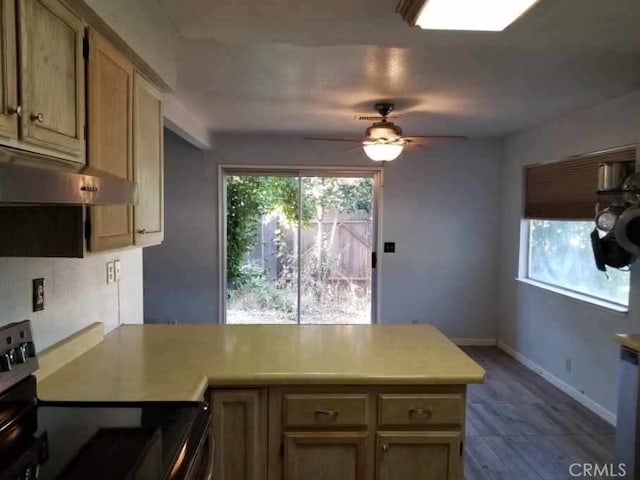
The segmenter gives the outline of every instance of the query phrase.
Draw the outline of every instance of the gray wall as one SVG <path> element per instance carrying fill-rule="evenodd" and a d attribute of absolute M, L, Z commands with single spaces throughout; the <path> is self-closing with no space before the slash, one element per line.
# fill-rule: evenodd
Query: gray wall
<path fill-rule="evenodd" d="M 515 281 L 519 271 L 519 248 L 526 248 L 526 239 L 521 232 L 522 165 L 560 159 L 567 156 L 640 142 L 640 91 L 572 114 L 508 138 L 505 143 L 505 160 L 502 171 L 502 215 L 500 271 L 500 336 L 502 341 L 611 412 L 616 410 L 617 368 L 617 349 L 611 339 L 613 332 L 640 331 L 640 275 L 637 265 L 632 272 L 632 284 L 629 315 L 625 316 Z M 572 360 L 572 372 L 565 371 L 565 361 L 569 356 Z"/>
<path fill-rule="evenodd" d="M 385 167 L 382 213 L 382 240 L 397 242 L 397 253 L 384 255 L 381 260 L 382 304 L 381 321 L 390 323 L 416 321 L 433 323 L 451 337 L 480 338 L 497 338 L 496 293 L 498 250 L 501 142 L 496 140 L 472 140 L 413 151 Z M 167 133 L 165 154 L 166 184 L 166 240 L 163 245 L 145 250 L 144 256 L 146 321 L 212 322 L 218 319 L 217 300 L 218 251 L 217 240 L 217 164 L 337 166 L 376 166 L 358 149 L 340 144 L 308 142 L 296 137 L 272 136 L 222 136 L 214 140 L 215 151 L 202 153 L 171 133 Z"/>
<path fill-rule="evenodd" d="M 218 274 L 213 260 L 217 256 L 216 177 L 216 166 L 205 159 L 204 152 L 192 146 L 165 128 L 165 238 L 162 245 L 144 249 L 144 291 L 145 323 L 166 323 L 173 320 L 182 323 L 202 323 L 215 322 L 216 315 Z"/>
<path fill-rule="evenodd" d="M 103 322 L 107 332 L 118 326 L 119 318 L 122 323 L 142 323 L 143 315 L 142 270 L 142 252 L 139 248 L 89 256 L 84 259 L 52 259 L 0 258 L 0 325 L 31 318 L 37 347 L 41 350 L 94 322 Z M 45 311 L 32 313 L 32 279 L 45 277 Z M 106 261 L 121 259 L 122 277 L 120 284 L 106 285 Z"/>

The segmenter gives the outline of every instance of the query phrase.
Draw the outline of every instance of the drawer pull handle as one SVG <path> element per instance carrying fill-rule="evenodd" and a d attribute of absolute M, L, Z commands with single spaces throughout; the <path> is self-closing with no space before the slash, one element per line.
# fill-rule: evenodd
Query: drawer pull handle
<path fill-rule="evenodd" d="M 35 113 L 30 116 L 30 117 L 33 122 L 44 123 L 44 114 L 40 112 L 41 113 Z"/>
<path fill-rule="evenodd" d="M 316 409 L 315 411 L 315 415 L 317 418 L 322 417 L 327 417 L 331 419 L 335 419 L 338 416 L 339 412 L 335 410 L 326 410 Z"/>
<path fill-rule="evenodd" d="M 389 448 L 388 445 L 389 444 L 382 444 L 381 449 L 383 453 L 387 453 Z"/>
<path fill-rule="evenodd" d="M 426 409 L 411 407 L 409 410 L 409 415 L 412 417 L 417 416 L 430 418 L 432 415 L 432 411 L 428 409 Z"/>

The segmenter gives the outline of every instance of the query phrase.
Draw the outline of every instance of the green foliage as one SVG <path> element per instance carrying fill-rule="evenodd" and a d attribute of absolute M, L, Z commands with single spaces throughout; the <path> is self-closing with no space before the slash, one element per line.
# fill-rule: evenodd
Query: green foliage
<path fill-rule="evenodd" d="M 308 177 L 302 178 L 283 176 L 260 176 L 244 175 L 227 177 L 227 270 L 228 282 L 231 289 L 239 287 L 247 273 L 242 271 L 242 260 L 257 242 L 261 218 L 266 215 L 278 215 L 284 223 L 288 223 L 292 227 L 298 227 L 298 206 L 299 186 L 302 185 L 302 226 L 308 225 L 312 220 L 322 216 L 322 212 L 333 209 L 346 213 L 365 212 L 370 215 L 372 208 L 371 202 L 373 183 L 371 179 L 353 179 L 349 180 L 333 177 Z"/>
<path fill-rule="evenodd" d="M 367 178 L 357 179 L 345 179 L 337 177 L 310 177 L 302 179 L 303 196 L 302 201 L 305 218 L 313 218 L 320 212 L 332 210 L 350 214 L 361 212 L 371 214 L 372 210 L 373 181 Z"/>
<path fill-rule="evenodd" d="M 352 184 L 339 185 L 339 197 L 338 210 L 348 213 L 365 212 L 370 215 L 373 209 L 372 201 L 373 195 L 373 181 L 370 179 L 364 179 L 363 181 L 359 181 Z"/>
<path fill-rule="evenodd" d="M 265 273 L 259 265 L 252 264 L 241 267 L 241 274 L 236 283 L 235 289 L 231 291 L 229 303 L 240 309 L 247 308 L 253 309 L 268 310 L 273 309 L 284 312 L 293 312 L 295 308 L 295 303 L 296 299 L 295 295 L 286 295 L 278 288 L 276 284 L 267 279 Z"/>
<path fill-rule="evenodd" d="M 242 260 L 256 242 L 262 216 L 279 211 L 286 221 L 293 224 L 297 223 L 298 182 L 296 177 L 258 176 L 228 176 L 226 187 L 227 191 L 227 272 L 229 284 L 232 289 L 243 275 L 241 270 Z"/>
<path fill-rule="evenodd" d="M 241 277 L 241 263 L 244 256 L 255 242 L 257 237 L 257 229 L 260 213 L 263 207 L 260 196 L 261 184 L 259 177 L 252 177 L 248 176 L 238 177 L 229 177 L 227 185 L 227 272 L 230 283 Z"/>
<path fill-rule="evenodd" d="M 579 292 L 619 303 L 624 305 L 628 304 L 630 272 L 608 268 L 607 274 L 596 270 L 591 244 L 590 235 L 594 228 L 594 223 L 590 221 L 561 221 L 535 220 L 531 222 L 529 277 L 533 279 Z"/>

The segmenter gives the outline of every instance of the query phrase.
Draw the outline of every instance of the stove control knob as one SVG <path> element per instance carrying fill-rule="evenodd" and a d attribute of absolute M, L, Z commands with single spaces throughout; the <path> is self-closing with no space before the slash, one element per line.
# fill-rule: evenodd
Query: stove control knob
<path fill-rule="evenodd" d="M 0 372 L 3 372 L 10 371 L 12 367 L 12 363 L 9 354 L 2 354 L 4 355 L 0 355 Z"/>
<path fill-rule="evenodd" d="M 25 347 L 26 353 L 28 358 L 35 358 L 36 356 L 36 350 L 34 342 L 30 341 L 23 344 L 24 349 Z"/>
<path fill-rule="evenodd" d="M 31 465 L 30 467 L 29 465 L 24 471 L 23 476 L 22 474 L 21 480 L 33 480 L 32 469 Z"/>
<path fill-rule="evenodd" d="M 25 363 L 26 362 L 28 357 L 26 348 L 25 345 L 27 344 L 24 344 L 19 347 L 15 349 L 16 359 L 16 363 L 21 364 Z"/>

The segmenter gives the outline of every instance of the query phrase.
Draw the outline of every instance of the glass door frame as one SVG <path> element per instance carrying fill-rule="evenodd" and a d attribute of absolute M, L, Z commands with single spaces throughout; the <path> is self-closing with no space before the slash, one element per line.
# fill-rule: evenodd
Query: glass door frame
<path fill-rule="evenodd" d="M 375 268 L 372 263 L 371 274 L 371 324 L 378 324 L 380 312 L 381 285 L 380 274 L 382 262 L 381 250 L 382 214 L 382 200 L 384 181 L 384 167 L 347 167 L 325 166 L 273 166 L 239 165 L 228 164 L 218 166 L 218 261 L 219 268 L 218 295 L 218 324 L 226 324 L 227 300 L 227 258 L 226 254 L 227 232 L 227 226 L 226 177 L 232 175 L 254 175 L 292 176 L 300 179 L 304 177 L 373 177 L 372 237 L 372 255 L 375 260 Z M 297 275 L 298 287 L 297 317 L 299 322 L 301 309 L 300 298 L 301 294 L 300 285 L 300 276 L 299 271 Z M 298 197 L 298 209 L 300 210 L 302 192 L 299 188 Z M 298 238 L 302 230 L 298 227 Z"/>

